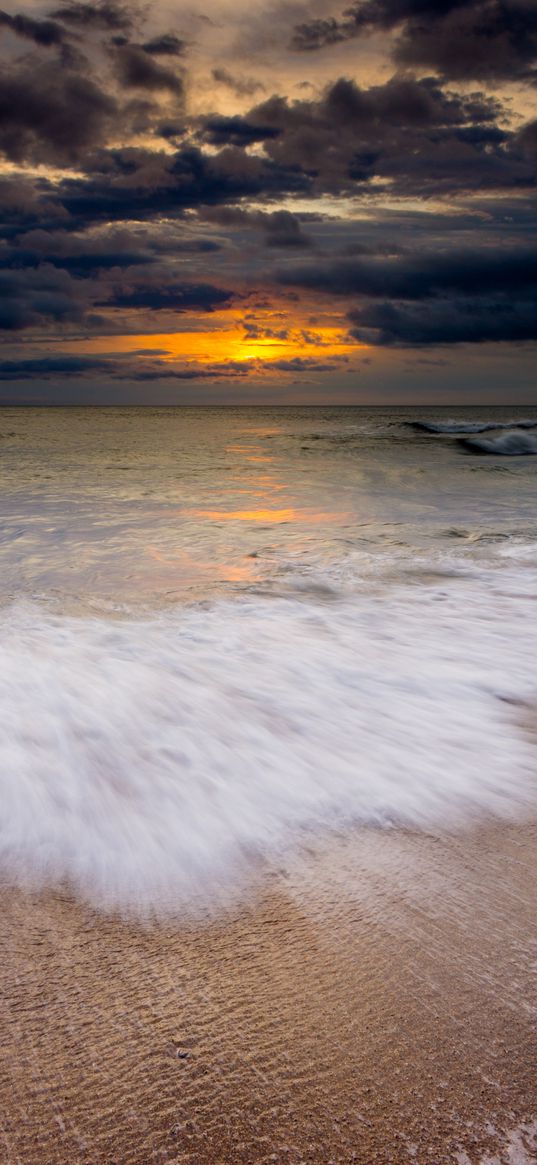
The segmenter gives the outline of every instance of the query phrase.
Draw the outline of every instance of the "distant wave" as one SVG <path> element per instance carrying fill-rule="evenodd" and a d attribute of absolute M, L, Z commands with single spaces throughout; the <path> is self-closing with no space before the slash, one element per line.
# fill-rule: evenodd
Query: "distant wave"
<path fill-rule="evenodd" d="M 514 420 L 507 422 L 496 421 L 484 422 L 470 422 L 451 420 L 446 422 L 420 421 L 413 421 L 405 422 L 406 425 L 416 430 L 434 434 L 456 434 L 460 433 L 477 434 L 488 431 L 504 429 L 528 429 L 537 427 L 537 420 Z"/>
<path fill-rule="evenodd" d="M 128 910 L 152 907 L 180 909 L 199 893 L 213 903 L 225 886 L 249 884 L 253 859 L 280 853 L 309 829 L 363 823 L 443 828 L 485 817 L 514 818 L 537 803 L 535 751 L 515 723 L 512 705 L 534 698 L 537 623 L 527 618 L 522 599 L 505 597 L 469 580 L 444 603 L 446 579 L 434 588 L 397 587 L 387 595 L 323 605 L 309 599 L 220 601 L 212 606 L 119 621 L 54 616 L 35 605 L 0 612 L 0 867 L 13 881 L 66 882 L 95 904 Z"/>
<path fill-rule="evenodd" d="M 508 432 L 495 439 L 479 438 L 461 438 L 458 443 L 467 450 L 481 454 L 491 454 L 499 456 L 510 456 L 533 455 L 537 454 L 537 437 L 521 432 Z"/>

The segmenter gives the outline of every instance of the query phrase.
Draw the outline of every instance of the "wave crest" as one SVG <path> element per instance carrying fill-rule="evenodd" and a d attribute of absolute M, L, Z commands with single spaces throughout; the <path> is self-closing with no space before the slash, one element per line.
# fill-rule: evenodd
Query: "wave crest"
<path fill-rule="evenodd" d="M 479 438 L 461 438 L 458 443 L 466 449 L 473 452 L 503 456 L 514 456 L 533 455 L 537 454 L 537 437 L 521 432 L 508 432 L 495 439 Z"/>
<path fill-rule="evenodd" d="M 489 431 L 505 429 L 528 429 L 537 427 L 537 420 L 513 420 L 506 422 L 497 421 L 483 422 L 469 422 L 450 420 L 445 422 L 427 421 L 411 421 L 405 423 L 417 431 L 440 435 L 461 434 L 478 434 Z"/>

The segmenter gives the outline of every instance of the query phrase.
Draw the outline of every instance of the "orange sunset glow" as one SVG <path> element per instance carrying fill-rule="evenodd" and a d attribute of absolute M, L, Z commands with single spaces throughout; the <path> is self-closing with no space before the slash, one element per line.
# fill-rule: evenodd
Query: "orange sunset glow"
<path fill-rule="evenodd" d="M 537 37 L 532 0 L 358 0 L 347 9 L 338 3 L 234 4 L 213 0 L 203 12 L 157 1 L 141 8 L 131 0 L 61 0 L 57 10 L 42 0 L 28 0 L 0 14 L 6 92 L 0 103 L 0 189 L 5 227 L 0 239 L 2 282 L 0 401 L 35 404 L 378 404 L 501 398 L 506 376 L 521 402 L 534 396 L 535 289 L 534 224 Z"/>
<path fill-rule="evenodd" d="M 281 361 L 346 361 L 355 353 L 365 349 L 366 345 L 353 338 L 345 328 L 332 321 L 311 326 L 306 316 L 303 323 L 295 319 L 287 323 L 283 312 L 256 313 L 254 335 L 249 332 L 243 313 L 231 310 L 196 319 L 196 328 L 150 334 L 143 333 L 113 336 L 113 349 L 115 354 L 134 355 L 141 362 L 150 361 L 154 354 L 162 365 L 187 364 L 218 367 L 227 364 L 255 364 L 257 372 L 270 371 L 271 364 Z M 63 350 L 78 354 L 97 355 L 110 353 L 111 345 L 110 337 L 99 336 L 89 340 L 71 341 L 63 345 Z"/>

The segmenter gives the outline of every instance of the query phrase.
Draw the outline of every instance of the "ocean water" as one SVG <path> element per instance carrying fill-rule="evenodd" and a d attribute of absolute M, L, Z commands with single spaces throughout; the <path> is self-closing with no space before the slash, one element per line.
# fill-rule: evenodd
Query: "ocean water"
<path fill-rule="evenodd" d="M 95 904 L 123 910 L 185 908 L 193 901 L 214 901 L 226 886 L 242 893 L 260 870 L 279 862 L 319 833 L 362 825 L 432 830 L 472 828 L 483 821 L 526 819 L 537 809 L 537 415 L 526 409 L 396 409 L 307 408 L 4 410 L 0 413 L 1 541 L 0 602 L 0 868 L 5 879 L 32 884 L 66 884 Z"/>

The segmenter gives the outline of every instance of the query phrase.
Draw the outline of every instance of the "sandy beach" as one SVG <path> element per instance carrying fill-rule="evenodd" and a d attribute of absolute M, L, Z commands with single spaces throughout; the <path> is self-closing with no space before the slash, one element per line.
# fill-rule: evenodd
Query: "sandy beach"
<path fill-rule="evenodd" d="M 373 829 L 322 841 L 267 878 L 260 893 L 225 917 L 186 923 L 170 920 L 149 926 L 97 914 L 65 892 L 34 893 L 7 887 L 3 888 L 1 989 L 4 1002 L 0 1085 L 1 1159 L 8 1165 L 143 1165 L 153 1162 L 246 1165 L 261 1163 L 435 1163 L 524 1165 L 537 1159 L 537 932 L 535 920 L 537 826 L 499 826 L 452 837 Z"/>

